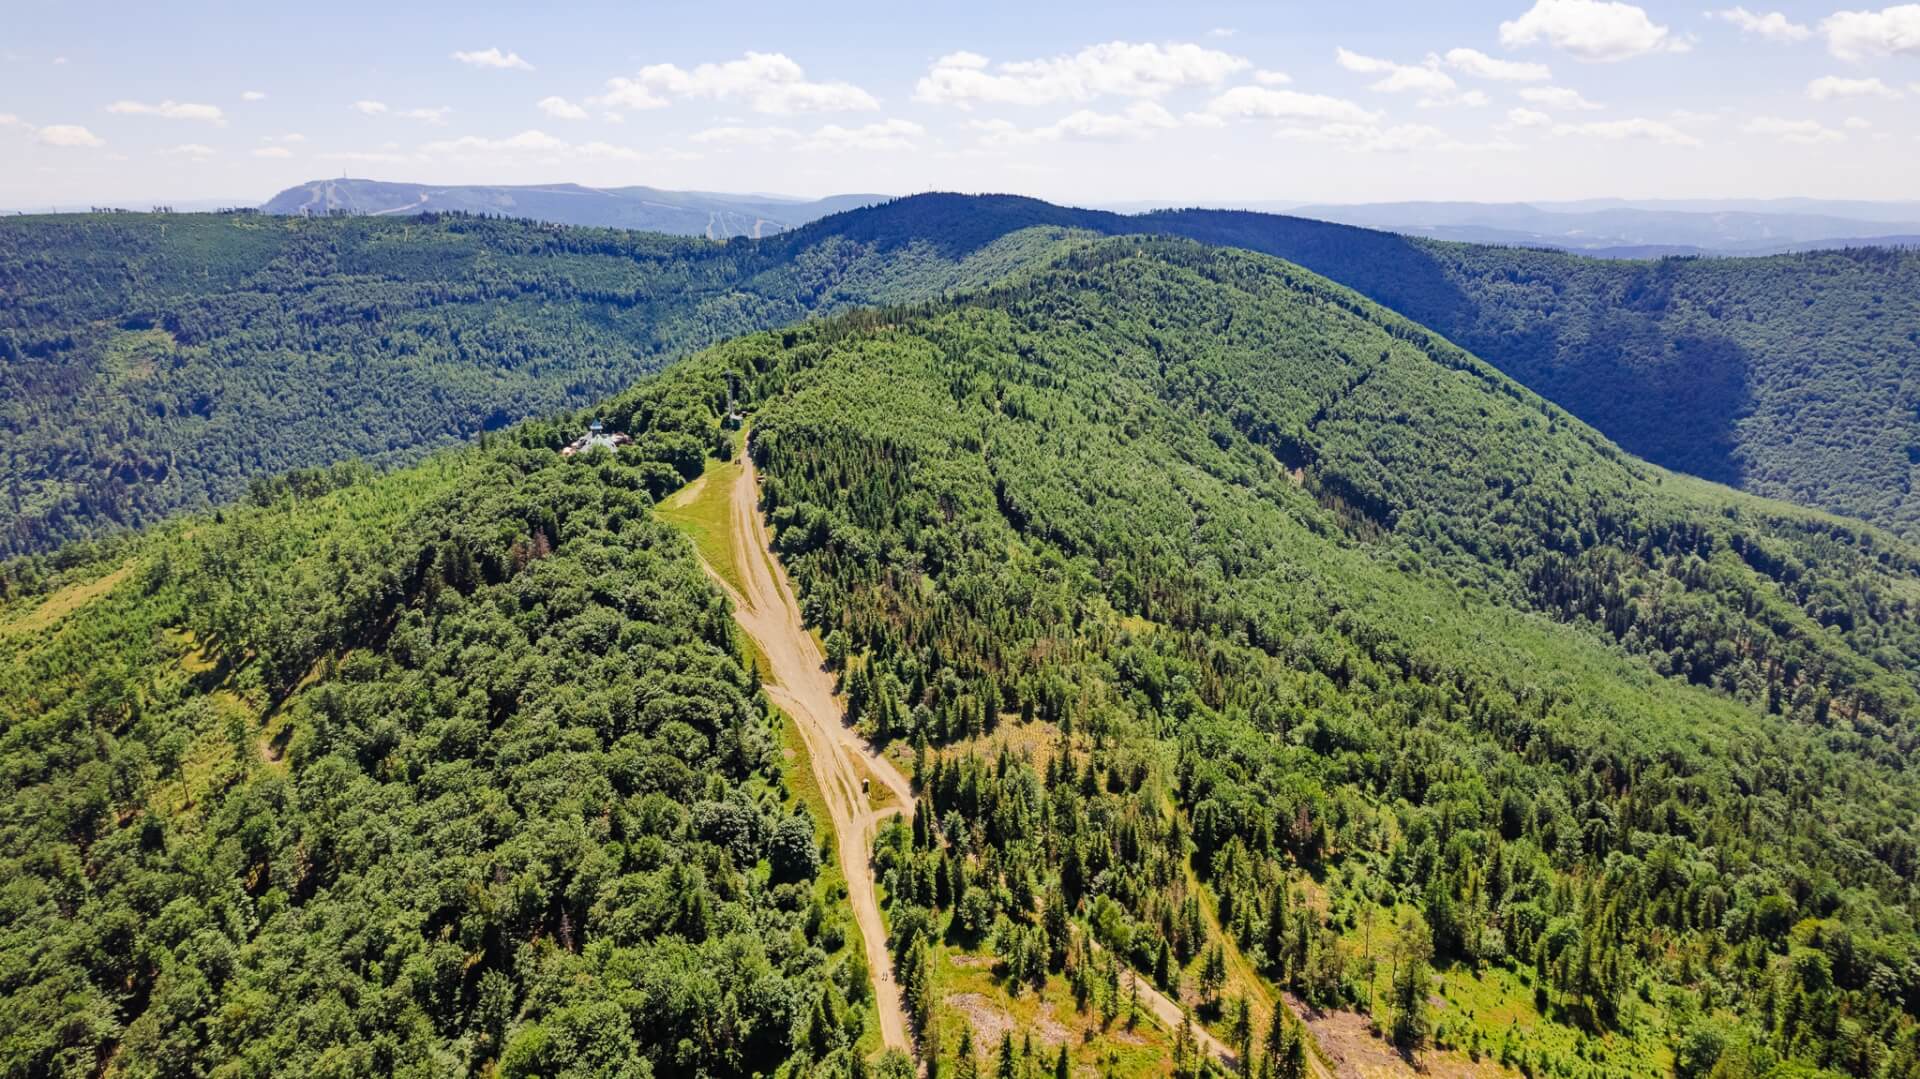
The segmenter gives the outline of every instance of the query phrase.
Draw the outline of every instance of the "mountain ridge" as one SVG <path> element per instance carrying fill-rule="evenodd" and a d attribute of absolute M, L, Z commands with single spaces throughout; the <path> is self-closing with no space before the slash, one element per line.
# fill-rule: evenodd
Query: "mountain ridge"
<path fill-rule="evenodd" d="M 911 819 L 881 830 L 871 856 L 889 904 L 887 947 L 924 1056 L 950 1061 L 973 1008 L 1052 1003 L 1070 1064 L 1155 1073 L 1182 1051 L 1176 1031 L 1108 1029 L 1126 1009 L 1123 977 L 1151 978 L 1228 1041 L 1237 1015 L 1208 971 L 1228 943 L 1249 958 L 1228 998 L 1291 992 L 1328 1014 L 1370 1008 L 1406 1053 L 1448 1067 L 1489 1060 L 1538 1075 L 1645 1074 L 1676 1061 L 1753 1076 L 1897 1073 L 1920 1066 L 1913 897 L 1920 790 L 1907 763 L 1920 737 L 1920 550 L 1878 529 L 1663 472 L 1456 345 L 1342 285 L 1268 256 L 1176 237 L 1068 235 L 956 292 L 728 338 L 583 409 L 507 427 L 402 471 L 298 477 L 222 514 L 168 524 L 0 611 L 0 757 L 0 871 L 10 882 L 0 1053 L 14 1071 L 66 1060 L 230 1062 L 265 1072 L 485 1070 L 516 1077 L 632 1060 L 663 1071 L 844 1073 L 864 1050 L 859 951 L 775 742 L 779 728 L 721 595 L 653 507 L 738 452 L 731 413 L 746 414 L 767 529 L 858 725 L 919 781 Z M 633 439 L 616 452 L 560 455 L 589 416 Z M 1279 1021 L 1259 1046 L 1281 1057 L 1299 1032 Z"/>

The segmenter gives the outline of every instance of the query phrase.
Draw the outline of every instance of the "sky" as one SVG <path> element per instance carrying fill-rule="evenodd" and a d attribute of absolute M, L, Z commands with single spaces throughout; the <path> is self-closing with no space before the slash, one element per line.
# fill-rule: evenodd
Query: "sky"
<path fill-rule="evenodd" d="M 1566 0 L 1468 0 L 1444 3 L 1041 2 L 453 4 L 334 2 L 284 16 L 261 4 L 0 1 L 0 21 L 0 206 L 15 208 L 201 200 L 255 203 L 299 182 L 338 175 L 431 183 L 578 183 L 818 196 L 841 192 L 1012 191 L 1076 204 L 1760 197 L 1920 198 L 1920 2 L 1881 7 Z"/>

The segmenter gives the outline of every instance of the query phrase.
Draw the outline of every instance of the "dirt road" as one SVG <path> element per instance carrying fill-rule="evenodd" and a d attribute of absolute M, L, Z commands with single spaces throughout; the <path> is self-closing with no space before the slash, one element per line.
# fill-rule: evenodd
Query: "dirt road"
<path fill-rule="evenodd" d="M 820 647 L 806 629 L 789 579 L 770 551 L 770 539 L 759 511 L 757 472 L 745 456 L 729 497 L 732 546 L 745 592 L 741 594 L 714 575 L 733 599 L 735 619 L 760 649 L 769 664 L 764 683 L 769 699 L 793 718 L 805 742 L 813 774 L 829 808 L 852 907 L 873 981 L 884 1046 L 908 1052 L 911 1046 L 902 998 L 895 980 L 869 857 L 879 822 L 914 802 L 909 780 L 847 725 Z M 893 796 L 894 804 L 874 811 L 861 783 L 867 775 Z"/>

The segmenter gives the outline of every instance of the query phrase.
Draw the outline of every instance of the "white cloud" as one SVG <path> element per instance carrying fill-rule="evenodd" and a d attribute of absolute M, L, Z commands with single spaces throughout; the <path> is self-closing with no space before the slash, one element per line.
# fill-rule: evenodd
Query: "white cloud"
<path fill-rule="evenodd" d="M 95 135 L 82 125 L 56 124 L 40 128 L 36 132 L 39 141 L 50 146 L 77 148 L 97 148 L 106 145 L 104 140 Z"/>
<path fill-rule="evenodd" d="M 925 134 L 925 130 L 920 124 L 902 119 L 893 119 L 852 127 L 830 124 L 820 127 L 799 144 L 803 150 L 845 150 L 878 151 L 911 149 L 914 145 L 913 140 Z"/>
<path fill-rule="evenodd" d="M 1864 118 L 1857 116 L 1850 116 L 1843 121 L 1843 127 L 1852 130 L 1869 130 L 1872 126 L 1871 122 Z"/>
<path fill-rule="evenodd" d="M 242 92 L 240 96 L 241 100 L 248 102 L 258 102 L 266 99 L 268 95 L 265 92 L 256 90 L 247 90 Z"/>
<path fill-rule="evenodd" d="M 1671 35 L 1667 27 L 1655 24 L 1642 8 L 1614 0 L 1536 0 L 1533 7 L 1516 19 L 1500 23 L 1499 40 L 1510 49 L 1543 41 L 1584 61 L 1605 62 L 1622 60 L 1663 51 L 1686 51 L 1687 45 Z"/>
<path fill-rule="evenodd" d="M 1368 86 L 1373 91 L 1391 93 L 1414 93 L 1420 95 L 1418 103 L 1423 108 L 1462 104 L 1473 106 L 1485 106 L 1489 100 L 1484 92 L 1477 90 L 1461 93 L 1453 78 L 1440 69 L 1441 58 L 1430 54 L 1421 65 L 1405 65 L 1389 60 L 1358 54 L 1344 48 L 1336 48 L 1336 60 L 1345 69 L 1363 74 L 1376 74 L 1384 76 Z"/>
<path fill-rule="evenodd" d="M 1865 97 L 1869 96 L 1892 100 L 1901 99 L 1901 92 L 1885 83 L 1879 78 L 1849 78 L 1837 76 L 1824 76 L 1810 81 L 1807 87 L 1807 94 L 1812 100 L 1822 102 L 1836 98 Z"/>
<path fill-rule="evenodd" d="M 1154 101 L 1136 101 L 1119 113 L 1105 113 L 1086 109 L 1078 110 L 1051 124 L 1031 129 L 1023 129 L 1004 120 L 979 122 L 971 126 L 983 133 L 982 142 L 988 145 L 1005 146 L 1021 144 L 1078 140 L 1121 140 L 1143 137 L 1151 132 L 1180 126 L 1172 113 Z"/>
<path fill-rule="evenodd" d="M 1071 55 L 990 65 L 986 56 L 962 51 L 940 57 L 915 86 L 915 101 L 969 107 L 975 104 L 1037 105 L 1065 101 L 1089 101 L 1105 95 L 1150 98 L 1187 86 L 1214 86 L 1252 65 L 1246 59 L 1191 43 L 1156 44 L 1115 41 L 1086 47 Z"/>
<path fill-rule="evenodd" d="M 509 153 L 550 152 L 567 149 L 569 144 L 558 138 L 536 129 L 531 129 L 509 137 L 498 138 L 470 135 L 448 140 L 439 140 L 425 144 L 420 148 L 423 152 L 433 154 Z"/>
<path fill-rule="evenodd" d="M 516 53 L 502 51 L 495 46 L 484 50 L 470 51 L 456 51 L 451 54 L 451 58 L 473 67 L 505 70 L 510 69 L 531 71 L 534 67 Z"/>
<path fill-rule="evenodd" d="M 380 115 L 389 111 L 387 105 L 378 101 L 365 99 L 354 102 L 352 107 L 363 114 L 368 115 Z"/>
<path fill-rule="evenodd" d="M 1451 67 L 1473 77 L 1499 81 L 1544 81 L 1552 77 L 1547 65 L 1530 62 L 1502 60 L 1470 48 L 1453 48 L 1445 54 L 1446 63 Z"/>
<path fill-rule="evenodd" d="M 1347 70 L 1364 74 L 1380 74 L 1386 76 L 1371 84 L 1370 89 L 1382 92 L 1412 92 L 1434 97 L 1451 93 L 1458 86 L 1451 77 L 1438 69 L 1436 61 L 1428 66 L 1403 65 L 1392 61 L 1358 54 L 1343 48 L 1336 48 L 1336 60 Z"/>
<path fill-rule="evenodd" d="M 1208 31 L 1208 36 L 1217 39 L 1224 39 L 1233 37 L 1237 34 L 1237 30 L 1233 28 L 1223 27 L 1217 27 Z"/>
<path fill-rule="evenodd" d="M 421 107 L 404 110 L 395 114 L 401 117 L 436 125 L 444 124 L 446 118 L 453 110 L 446 105 L 436 107 Z"/>
<path fill-rule="evenodd" d="M 1812 31 L 1807 26 L 1792 22 L 1784 13 L 1776 12 L 1762 14 L 1750 12 L 1742 6 L 1731 8 L 1709 13 L 1712 17 L 1720 19 L 1736 26 L 1744 33 L 1758 36 L 1772 41 L 1786 43 L 1802 41 L 1809 37 Z"/>
<path fill-rule="evenodd" d="M 1563 109 L 1597 110 L 1603 107 L 1587 99 L 1576 90 L 1562 87 L 1535 87 L 1522 89 L 1520 93 L 1521 98 L 1530 103 L 1548 108 Z"/>
<path fill-rule="evenodd" d="M 763 147 L 778 142 L 800 138 L 800 133 L 790 128 L 767 126 L 756 127 L 735 125 L 725 125 L 696 132 L 689 138 L 696 143 L 723 146 L 744 146 Z"/>
<path fill-rule="evenodd" d="M 1585 136 L 1612 141 L 1631 140 L 1648 140 L 1667 145 L 1684 146 L 1700 146 L 1701 140 L 1680 130 L 1672 125 L 1661 121 L 1637 117 L 1628 119 L 1579 123 L 1563 123 L 1553 126 L 1552 133 L 1557 136 Z"/>
<path fill-rule="evenodd" d="M 1380 115 L 1355 103 L 1330 96 L 1264 87 L 1240 86 L 1228 90 L 1212 99 L 1206 106 L 1205 114 L 1220 120 L 1233 118 L 1286 119 L 1361 124 L 1376 123 Z"/>
<path fill-rule="evenodd" d="M 295 133 L 288 133 L 275 136 L 263 136 L 261 141 L 268 143 L 287 144 L 297 144 L 305 142 L 306 138 L 303 134 Z"/>
<path fill-rule="evenodd" d="M 203 144 L 190 143 L 173 146 L 162 152 L 174 156 L 188 157 L 197 160 L 203 160 L 215 154 L 215 148 Z"/>
<path fill-rule="evenodd" d="M 600 141 L 574 144 L 537 129 L 532 129 L 501 138 L 471 135 L 425 143 L 419 148 L 422 155 L 467 158 L 499 157 L 544 160 L 580 159 L 634 161 L 690 159 L 695 156 L 679 151 L 645 152 Z M 365 156 L 355 160 L 388 160 L 380 157 Z"/>
<path fill-rule="evenodd" d="M 1331 123 L 1312 127 L 1288 127 L 1276 132 L 1278 138 L 1329 144 L 1360 152 L 1401 152 L 1448 143 L 1448 137 L 1444 131 L 1429 125 L 1398 125 L 1382 128 L 1372 124 Z"/>
<path fill-rule="evenodd" d="M 283 146 L 268 146 L 256 148 L 251 151 L 251 155 L 258 158 L 275 159 L 286 159 L 294 156 L 291 150 Z"/>
<path fill-rule="evenodd" d="M 1522 147 L 1504 138 L 1481 142 L 1463 141 L 1434 126 L 1421 124 L 1403 124 L 1384 127 L 1373 124 L 1358 124 L 1334 122 L 1311 126 L 1282 127 L 1275 135 L 1280 139 L 1321 144 L 1353 152 L 1371 153 L 1422 150 L 1445 153 L 1499 151 L 1512 151 Z"/>
<path fill-rule="evenodd" d="M 558 119 L 571 120 L 583 120 L 588 118 L 587 109 L 560 96 L 549 96 L 537 102 L 537 106 L 544 114 Z"/>
<path fill-rule="evenodd" d="M 225 125 L 224 114 L 218 106 L 205 104 L 185 103 L 166 100 L 156 104 L 125 100 L 119 100 L 107 106 L 109 112 L 126 115 L 149 115 L 174 120 L 186 120 L 212 123 L 218 126 Z"/>
<path fill-rule="evenodd" d="M 1284 72 L 1276 70 L 1261 69 L 1253 72 L 1253 78 L 1258 84 L 1266 86 L 1276 86 L 1289 84 L 1293 81 L 1291 76 Z"/>
<path fill-rule="evenodd" d="M 1508 111 L 1507 116 L 1509 126 L 1517 128 L 1543 127 L 1551 124 L 1551 117 L 1546 113 L 1536 110 L 1524 108 L 1513 108 Z"/>
<path fill-rule="evenodd" d="M 1887 7 L 1879 11 L 1839 11 L 1821 22 L 1820 29 L 1827 39 L 1829 50 L 1837 57 L 1851 60 L 1883 55 L 1920 55 L 1920 4 L 1910 3 Z"/>
<path fill-rule="evenodd" d="M 607 92 L 596 98 L 588 98 L 589 103 L 612 109 L 638 110 L 663 108 L 669 105 L 669 101 L 655 93 L 637 80 L 624 77 L 615 77 L 606 81 Z"/>
<path fill-rule="evenodd" d="M 1803 145 L 1811 145 L 1846 141 L 1845 133 L 1824 126 L 1813 120 L 1791 120 L 1774 117 L 1757 117 L 1741 127 L 1745 133 L 1775 137 L 1785 142 Z"/>
<path fill-rule="evenodd" d="M 879 107 L 878 101 L 866 91 L 848 82 L 821 82 L 808 80 L 801 66 L 783 54 L 749 52 L 740 60 L 700 64 L 689 71 L 671 63 L 643 67 L 636 78 L 618 77 L 607 81 L 607 93 L 589 103 L 617 109 L 651 109 L 665 106 L 672 97 L 709 98 L 719 100 L 744 100 L 757 113 L 781 115 L 799 112 L 873 110 Z"/>
<path fill-rule="evenodd" d="M 691 135 L 691 141 L 703 145 L 762 148 L 780 144 L 790 144 L 804 150 L 896 150 L 913 148 L 915 139 L 926 135 L 923 125 L 902 119 L 892 119 L 853 127 L 828 124 L 806 133 L 788 127 L 727 125 L 706 129 Z"/>

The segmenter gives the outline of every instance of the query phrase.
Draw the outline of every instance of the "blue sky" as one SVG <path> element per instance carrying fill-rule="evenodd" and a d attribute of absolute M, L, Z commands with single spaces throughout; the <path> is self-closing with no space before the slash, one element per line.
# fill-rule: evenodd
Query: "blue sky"
<path fill-rule="evenodd" d="M 1529 0 L 1440 3 L 930 3 L 463 5 L 330 3 L 303 17 L 256 4 L 8 3 L 0 59 L 0 207 L 202 197 L 256 201 L 298 181 L 338 174 L 443 183 L 579 182 L 816 195 L 846 191 L 1001 190 L 1076 202 L 1787 196 L 1913 198 L 1920 194 L 1920 7 Z"/>

